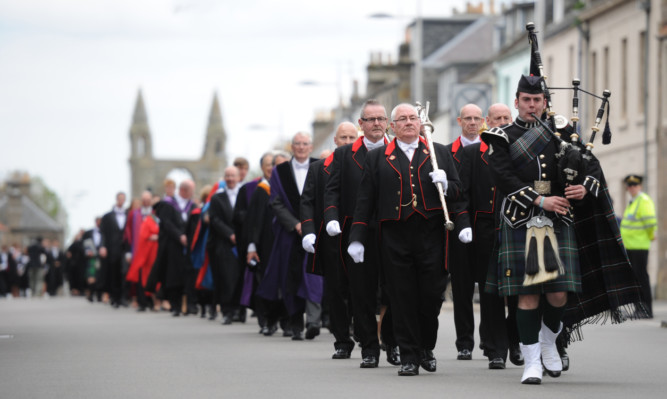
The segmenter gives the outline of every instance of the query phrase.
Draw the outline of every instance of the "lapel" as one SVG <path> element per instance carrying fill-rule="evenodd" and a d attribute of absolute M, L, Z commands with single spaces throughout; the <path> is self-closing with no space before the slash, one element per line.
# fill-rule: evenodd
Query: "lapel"
<path fill-rule="evenodd" d="M 488 159 L 488 154 L 487 149 L 488 151 L 488 146 L 486 143 L 482 142 L 481 141 L 480 147 L 480 151 L 481 155 L 480 156 L 483 162 L 487 164 L 488 165 L 489 164 Z"/>
<path fill-rule="evenodd" d="M 394 169 L 399 176 L 401 176 L 400 168 L 400 164 L 398 158 L 398 152 L 402 152 L 400 148 L 396 145 L 396 137 L 386 146 L 385 152 L 386 160 L 390 166 Z"/>
<path fill-rule="evenodd" d="M 355 142 L 351 148 L 352 152 L 352 158 L 361 170 L 363 166 L 366 154 L 369 152 L 363 142 L 363 136 L 361 136 Z"/>
<path fill-rule="evenodd" d="M 323 164 L 323 168 L 324 172 L 328 175 L 330 175 L 331 171 L 330 171 L 329 167 L 333 161 L 334 155 L 333 151 L 325 160 Z"/>
<path fill-rule="evenodd" d="M 427 145 L 425 140 L 420 136 L 418 148 L 414 151 L 412 163 L 413 165 L 417 165 L 417 170 L 420 170 L 423 164 L 429 159 L 430 153 Z"/>
<path fill-rule="evenodd" d="M 463 148 L 461 141 L 461 137 L 459 136 L 452 144 L 452 156 L 455 160 L 457 163 L 461 163 L 461 159 L 457 157 L 459 150 Z"/>

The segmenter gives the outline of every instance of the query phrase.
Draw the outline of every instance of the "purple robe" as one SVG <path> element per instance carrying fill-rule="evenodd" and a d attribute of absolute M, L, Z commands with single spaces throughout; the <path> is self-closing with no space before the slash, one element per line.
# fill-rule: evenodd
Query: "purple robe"
<path fill-rule="evenodd" d="M 289 314 L 292 315 L 303 310 L 304 300 L 307 299 L 317 303 L 321 303 L 323 292 L 323 280 L 321 276 L 306 273 L 306 261 L 305 252 L 301 247 L 301 239 L 296 231 L 287 232 L 278 221 L 274 219 L 273 227 L 275 236 L 270 258 L 266 268 L 265 275 L 257 290 L 256 294 L 268 300 L 274 300 L 283 299 Z M 279 175 L 274 168 L 270 182 L 271 191 L 270 202 L 278 196 L 289 211 L 295 214 L 294 210 L 280 180 Z"/>

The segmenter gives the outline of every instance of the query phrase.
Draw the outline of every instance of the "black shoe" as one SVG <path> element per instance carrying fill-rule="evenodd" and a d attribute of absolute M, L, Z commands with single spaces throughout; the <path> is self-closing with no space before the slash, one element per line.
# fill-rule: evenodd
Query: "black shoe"
<path fill-rule="evenodd" d="M 180 312 L 177 310 L 170 312 L 172 313 L 172 317 L 178 317 L 180 316 Z"/>
<path fill-rule="evenodd" d="M 266 336 L 271 336 L 277 331 L 278 327 L 275 323 L 274 325 L 273 325 L 266 327 L 266 331 L 263 331 L 263 335 Z"/>
<path fill-rule="evenodd" d="M 463 350 L 458 351 L 457 360 L 472 360 L 472 355 L 471 350 L 465 349 L 461 349 Z"/>
<path fill-rule="evenodd" d="M 569 357 L 564 347 L 560 345 L 557 345 L 557 349 L 559 353 L 562 363 L 562 371 L 567 371 L 569 368 Z"/>
<path fill-rule="evenodd" d="M 266 336 L 271 335 L 269 334 L 270 330 L 268 326 L 264 326 L 260 328 L 259 334 L 262 334 Z"/>
<path fill-rule="evenodd" d="M 437 363 L 436 359 L 434 356 L 433 352 L 430 350 L 425 350 L 422 354 L 422 359 L 420 363 L 420 366 L 425 370 L 429 372 L 435 372 Z"/>
<path fill-rule="evenodd" d="M 522 354 L 519 347 L 514 347 L 516 348 L 510 348 L 509 355 L 509 359 L 511 363 L 517 366 L 523 366 L 525 362 Z"/>
<path fill-rule="evenodd" d="M 312 325 L 313 326 L 308 327 L 305 334 L 305 338 L 309 340 L 311 340 L 313 339 L 320 334 L 320 328 L 316 326 Z"/>
<path fill-rule="evenodd" d="M 232 323 L 232 317 L 228 315 L 224 315 L 223 318 L 222 324 L 225 325 L 231 325 Z"/>
<path fill-rule="evenodd" d="M 216 319 L 217 317 L 217 313 L 213 313 L 211 314 L 210 314 L 208 319 L 212 321 Z"/>
<path fill-rule="evenodd" d="M 398 372 L 399 377 L 400 376 L 414 376 L 419 374 L 419 366 L 416 364 L 412 363 L 408 363 L 406 364 L 402 364 Z"/>
<path fill-rule="evenodd" d="M 398 346 L 394 346 L 388 345 L 386 350 L 387 354 L 387 362 L 393 365 L 397 366 L 401 365 L 400 358 L 400 351 Z"/>
<path fill-rule="evenodd" d="M 146 307 L 139 307 L 138 309 L 137 307 L 137 312 L 144 312 L 146 311 Z"/>
<path fill-rule="evenodd" d="M 294 332 L 291 338 L 294 341 L 302 341 L 303 339 L 303 335 L 301 331 L 297 331 L 299 332 Z"/>
<path fill-rule="evenodd" d="M 536 385 L 540 385 L 541 383 L 541 378 L 531 377 L 523 381 L 522 380 L 522 384 Z"/>
<path fill-rule="evenodd" d="M 284 330 L 282 336 L 285 337 L 292 337 L 293 335 L 293 333 L 292 332 L 288 330 Z"/>
<path fill-rule="evenodd" d="M 349 359 L 351 356 L 351 351 L 344 349 L 340 348 L 335 350 L 334 354 L 332 355 L 332 359 Z"/>
<path fill-rule="evenodd" d="M 493 358 L 489 360 L 489 369 L 505 369 L 505 361 L 500 357 L 496 357 L 498 358 Z"/>
<path fill-rule="evenodd" d="M 362 362 L 360 364 L 360 368 L 377 368 L 379 363 L 379 361 L 378 356 L 372 355 L 368 355 L 370 356 L 365 356 L 362 358 Z"/>

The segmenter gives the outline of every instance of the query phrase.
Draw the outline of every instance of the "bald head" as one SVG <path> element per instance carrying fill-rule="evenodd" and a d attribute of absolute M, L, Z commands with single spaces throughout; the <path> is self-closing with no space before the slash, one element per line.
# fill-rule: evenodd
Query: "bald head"
<path fill-rule="evenodd" d="M 240 180 L 240 174 L 238 168 L 235 166 L 229 166 L 224 170 L 224 174 L 223 178 L 227 187 L 234 190 L 236 186 Z"/>
<path fill-rule="evenodd" d="M 507 124 L 512 123 L 512 117 L 510 108 L 506 105 L 501 103 L 495 103 L 489 107 L 486 119 L 486 123 L 489 128 L 502 126 Z"/>
<path fill-rule="evenodd" d="M 460 116 L 456 119 L 461 128 L 461 132 L 464 137 L 469 140 L 474 140 L 478 137 L 478 132 L 484 120 L 482 116 L 482 111 L 480 107 L 475 104 L 465 104 L 460 111 Z"/>
<path fill-rule="evenodd" d="M 334 138 L 334 142 L 337 147 L 352 143 L 356 140 L 358 135 L 358 131 L 354 124 L 350 122 L 343 122 L 338 125 Z"/>
<path fill-rule="evenodd" d="M 141 195 L 141 203 L 142 207 L 148 207 L 152 205 L 152 194 L 151 192 L 146 190 L 147 191 L 143 191 Z"/>

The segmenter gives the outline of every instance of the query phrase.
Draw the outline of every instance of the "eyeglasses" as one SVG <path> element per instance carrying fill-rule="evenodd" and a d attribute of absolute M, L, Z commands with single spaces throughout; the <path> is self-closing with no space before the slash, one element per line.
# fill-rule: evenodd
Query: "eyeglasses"
<path fill-rule="evenodd" d="M 474 121 L 476 122 L 480 122 L 484 119 L 480 117 L 475 117 L 469 116 L 467 117 L 460 118 L 464 121 L 468 123 L 470 123 Z"/>
<path fill-rule="evenodd" d="M 415 122 L 419 120 L 419 117 L 417 116 L 412 116 L 408 117 L 402 117 L 396 120 L 392 120 L 396 123 L 405 123 L 409 120 L 411 122 Z"/>
<path fill-rule="evenodd" d="M 373 117 L 369 118 L 360 118 L 362 121 L 367 122 L 375 123 L 376 122 L 381 123 L 387 121 L 387 118 L 385 117 Z"/>

